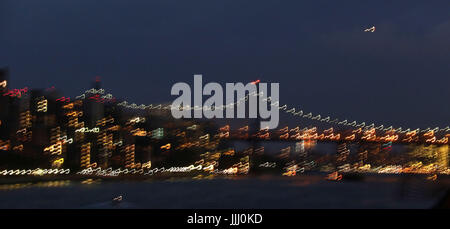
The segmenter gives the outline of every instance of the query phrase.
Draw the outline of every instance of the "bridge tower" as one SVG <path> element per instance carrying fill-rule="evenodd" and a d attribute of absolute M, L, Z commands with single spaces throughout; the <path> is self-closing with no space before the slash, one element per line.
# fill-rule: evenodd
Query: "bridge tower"
<path fill-rule="evenodd" d="M 257 134 L 260 129 L 261 125 L 261 120 L 259 116 L 259 114 L 257 114 L 257 117 L 256 118 L 251 120 L 251 124 L 249 126 L 249 136 L 252 140 L 251 141 L 251 146 L 253 149 L 253 153 L 254 151 L 254 150 L 260 147 L 260 143 L 254 138 L 252 137 L 256 134 Z M 257 103 L 256 106 L 257 112 L 259 112 L 259 83 L 255 81 L 256 91 L 256 99 Z M 246 104 L 247 107 L 248 105 L 248 109 L 246 109 L 248 112 L 250 107 L 249 104 Z M 248 96 L 252 96 L 250 95 L 248 94 Z"/>
<path fill-rule="evenodd" d="M 259 157 L 255 154 L 255 150 L 259 148 L 261 145 L 259 141 L 254 137 L 258 132 L 260 129 L 261 125 L 261 121 L 258 113 L 257 113 L 257 117 L 253 119 L 250 119 L 249 129 L 248 134 L 249 134 L 250 142 L 249 142 L 252 149 L 250 153 L 249 159 L 250 169 L 253 167 L 257 166 L 256 163 L 259 159 L 255 157 Z M 256 109 L 259 113 L 259 86 L 258 82 L 260 81 L 255 81 L 254 83 L 256 87 L 256 101 L 257 101 L 256 105 Z M 245 110 L 249 113 L 250 105 L 249 103 L 245 105 L 249 108 Z M 253 95 L 248 94 L 249 98 Z"/>

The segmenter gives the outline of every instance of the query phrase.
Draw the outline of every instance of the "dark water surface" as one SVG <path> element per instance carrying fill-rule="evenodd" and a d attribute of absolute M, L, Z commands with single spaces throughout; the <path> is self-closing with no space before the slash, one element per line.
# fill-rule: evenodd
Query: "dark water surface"
<path fill-rule="evenodd" d="M 196 180 L 188 179 L 182 179 L 159 181 L 114 181 L 88 180 L 83 182 L 77 181 L 56 181 L 44 184 L 14 185 L 4 186 L 0 191 L 0 208 L 159 208 L 169 209 L 180 208 L 238 208 L 242 209 L 261 208 L 265 209 L 270 208 L 430 208 L 442 197 L 443 191 L 449 185 L 448 179 L 438 182 L 429 181 L 421 178 L 405 179 L 399 176 L 369 176 L 362 180 L 326 181 L 322 175 L 309 175 L 307 176 L 285 177 L 268 176 L 233 178 L 223 178 Z M 118 204 L 113 204 L 112 198 L 123 195 L 123 200 Z"/>

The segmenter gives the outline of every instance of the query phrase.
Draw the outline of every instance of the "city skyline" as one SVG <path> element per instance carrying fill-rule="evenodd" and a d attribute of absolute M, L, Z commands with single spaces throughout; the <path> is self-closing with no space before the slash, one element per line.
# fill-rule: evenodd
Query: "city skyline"
<path fill-rule="evenodd" d="M 271 108 L 291 116 L 304 119 L 304 125 L 279 127 L 273 130 L 261 128 L 251 120 L 243 121 L 238 129 L 227 124 L 223 126 L 217 122 L 193 118 L 176 119 L 166 114 L 180 108 L 169 104 L 137 105 L 116 98 L 102 87 L 99 77 L 93 81 L 92 88 L 72 99 L 51 88 L 36 90 L 27 88 L 11 90 L 8 86 L 8 71 L 3 69 L 0 73 L 1 88 L 0 107 L 0 149 L 4 152 L 2 166 L 6 168 L 28 165 L 28 169 L 61 169 L 70 168 L 85 175 L 92 175 L 92 169 L 119 169 L 119 175 L 122 168 L 129 169 L 138 169 L 145 174 L 155 170 L 190 172 L 199 168 L 213 174 L 247 174 L 251 168 L 258 170 L 261 165 L 276 163 L 285 164 L 283 175 L 294 175 L 299 171 L 328 171 L 330 164 L 342 172 L 348 171 L 386 173 L 448 173 L 448 141 L 450 128 L 417 130 L 396 128 L 366 123 L 352 122 L 314 115 L 271 101 Z M 229 168 L 219 167 L 219 160 L 236 155 L 242 159 L 239 163 L 234 162 Z M 269 143 L 283 142 L 288 146 L 274 151 L 270 147 L 266 149 L 259 144 L 264 142 Z M 315 145 L 331 142 L 336 148 L 330 152 L 324 151 Z M 7 175 L 24 172 L 29 170 L 2 170 L 0 174 Z M 232 142 L 246 142 L 249 146 L 242 151 Z M 325 154 L 337 155 L 336 161 Z M 255 162 L 268 156 L 271 160 Z M 181 165 L 167 169 L 165 165 Z M 155 163 L 162 168 L 152 168 Z M 394 145 L 403 147 L 393 150 Z M 248 92 L 247 96 L 256 96 Z M 293 159 L 292 163 L 286 160 Z M 19 156 L 14 160 L 10 159 Z"/>
<path fill-rule="evenodd" d="M 134 221 L 146 225 L 181 226 L 266 226 L 285 227 L 324 224 L 363 227 L 367 224 L 380 228 L 393 227 L 392 221 L 404 229 L 422 219 L 427 225 L 447 219 L 436 212 L 386 214 L 370 211 L 343 212 L 338 209 L 450 209 L 450 0 L 305 1 L 287 0 L 0 0 L 0 207 L 11 224 L 48 222 L 59 227 L 70 224 L 80 228 L 111 223 L 118 227 L 133 227 Z M 74 209 L 137 209 L 132 212 L 84 212 Z M 52 212 L 15 211 L 11 209 L 56 209 Z M 309 209 L 335 209 L 339 211 L 313 211 Z"/>

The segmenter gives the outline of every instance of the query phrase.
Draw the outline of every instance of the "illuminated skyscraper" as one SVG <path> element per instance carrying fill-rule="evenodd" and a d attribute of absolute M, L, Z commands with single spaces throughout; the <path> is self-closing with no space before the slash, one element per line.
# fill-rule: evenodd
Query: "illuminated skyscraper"
<path fill-rule="evenodd" d="M 135 145 L 133 144 L 125 147 L 125 168 L 134 168 L 135 166 Z"/>
<path fill-rule="evenodd" d="M 80 167 L 83 168 L 89 168 L 91 165 L 91 145 L 90 143 L 86 143 L 81 146 L 81 150 Z"/>
<path fill-rule="evenodd" d="M 445 169 L 448 168 L 449 164 L 449 153 L 450 153 L 449 149 L 449 145 L 442 145 L 444 146 L 439 146 L 437 150 L 437 159 L 436 163 L 441 169 Z"/>
<path fill-rule="evenodd" d="M 99 100 L 102 95 L 103 90 L 101 88 L 101 82 L 99 78 L 97 77 L 93 84 L 94 90 L 95 88 L 94 93 L 87 93 L 86 98 L 86 113 L 89 118 L 88 122 L 88 126 L 92 126 L 96 125 L 97 121 L 102 119 L 104 116 L 104 106 L 103 102 Z"/>

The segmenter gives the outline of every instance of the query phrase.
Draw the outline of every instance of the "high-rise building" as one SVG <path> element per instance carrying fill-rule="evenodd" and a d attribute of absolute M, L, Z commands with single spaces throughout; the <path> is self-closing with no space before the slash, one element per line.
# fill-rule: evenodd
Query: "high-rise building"
<path fill-rule="evenodd" d="M 442 145 L 444 146 L 439 146 L 437 150 L 437 154 L 436 163 L 440 169 L 447 169 L 449 165 L 449 155 L 450 151 L 449 149 L 449 145 Z"/>
<path fill-rule="evenodd" d="M 97 77 L 93 84 L 93 89 L 95 90 L 91 90 L 91 92 L 86 94 L 86 101 L 85 105 L 86 105 L 85 109 L 86 113 L 89 118 L 88 122 L 88 126 L 92 126 L 96 125 L 97 121 L 103 118 L 104 116 L 104 111 L 105 107 L 103 103 L 100 98 L 103 96 L 103 89 L 101 89 L 101 82 L 99 78 Z"/>

